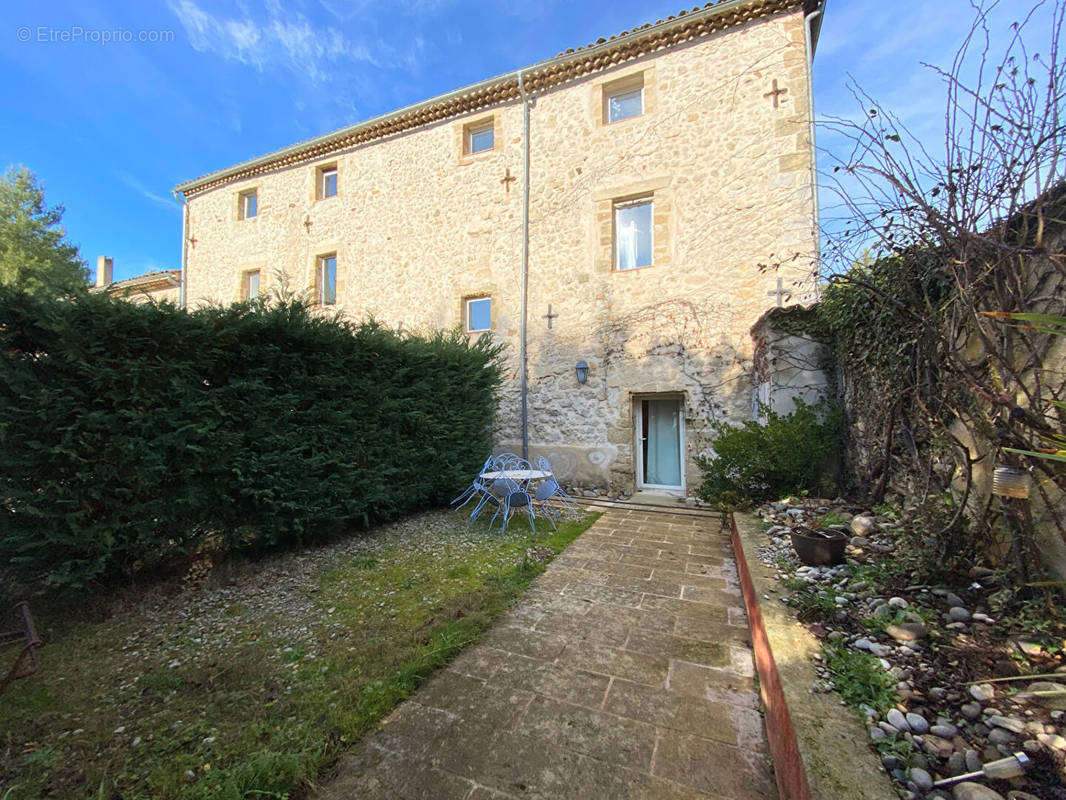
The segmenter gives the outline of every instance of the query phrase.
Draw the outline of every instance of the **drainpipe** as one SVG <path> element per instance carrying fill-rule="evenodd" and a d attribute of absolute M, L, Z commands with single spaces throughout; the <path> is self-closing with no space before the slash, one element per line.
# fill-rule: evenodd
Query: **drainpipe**
<path fill-rule="evenodd" d="M 173 195 L 182 205 L 182 243 L 180 267 L 180 275 L 178 307 L 184 311 L 186 307 L 186 286 L 187 264 L 187 239 L 188 217 L 189 212 L 187 202 L 185 197 L 174 190 Z"/>
<path fill-rule="evenodd" d="M 816 44 L 815 35 L 812 31 L 814 22 L 818 21 L 819 31 L 826 0 L 819 0 L 816 8 L 804 20 L 805 41 L 807 62 L 807 83 L 809 110 L 809 138 L 814 241 L 816 249 L 816 263 L 820 266 L 820 251 L 821 245 L 819 200 L 818 195 L 816 134 L 813 75 L 813 66 Z M 820 285 L 816 274 L 815 281 L 815 301 L 820 300 Z"/>
<path fill-rule="evenodd" d="M 522 439 L 522 455 L 525 460 L 529 458 L 527 352 L 527 318 L 529 259 L 529 209 L 530 187 L 530 112 L 529 99 L 525 89 L 522 70 L 517 73 L 519 91 L 523 105 L 523 195 L 522 206 L 521 285 L 520 358 L 521 427 Z"/>

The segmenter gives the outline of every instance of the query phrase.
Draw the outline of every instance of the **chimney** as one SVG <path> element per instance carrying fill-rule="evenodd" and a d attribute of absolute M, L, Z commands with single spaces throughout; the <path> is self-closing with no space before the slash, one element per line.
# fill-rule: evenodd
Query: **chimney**
<path fill-rule="evenodd" d="M 113 258 L 105 256 L 98 256 L 95 280 L 96 287 L 102 287 L 108 285 L 113 282 Z"/>

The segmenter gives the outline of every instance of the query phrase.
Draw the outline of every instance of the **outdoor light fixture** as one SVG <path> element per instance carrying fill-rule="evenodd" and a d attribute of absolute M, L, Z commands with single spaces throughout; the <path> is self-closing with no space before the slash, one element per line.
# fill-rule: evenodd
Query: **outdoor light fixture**
<path fill-rule="evenodd" d="M 1025 499 L 1029 497 L 1029 477 L 1025 471 L 1011 466 L 999 465 L 994 468 L 992 493 L 997 496 Z"/>
<path fill-rule="evenodd" d="M 585 384 L 587 381 L 589 368 L 588 364 L 583 360 L 579 360 L 576 365 L 576 376 L 579 384 Z"/>

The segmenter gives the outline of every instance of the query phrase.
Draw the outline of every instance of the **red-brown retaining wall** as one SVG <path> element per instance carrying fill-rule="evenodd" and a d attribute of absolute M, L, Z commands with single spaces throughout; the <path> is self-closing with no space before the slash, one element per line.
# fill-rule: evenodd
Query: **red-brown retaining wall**
<path fill-rule="evenodd" d="M 731 513 L 732 541 L 752 637 L 755 661 L 759 677 L 761 697 L 765 708 L 765 723 L 780 800 L 810 800 L 811 796 L 802 760 L 800 756 L 791 717 L 764 626 L 759 604 L 735 522 Z"/>

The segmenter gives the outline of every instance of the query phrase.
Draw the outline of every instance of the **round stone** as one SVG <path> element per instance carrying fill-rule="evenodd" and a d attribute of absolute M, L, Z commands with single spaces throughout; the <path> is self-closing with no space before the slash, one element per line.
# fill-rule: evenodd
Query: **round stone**
<path fill-rule="evenodd" d="M 949 616 L 953 622 L 966 622 L 970 620 L 970 612 L 965 608 L 957 606 L 952 606 L 949 611 Z"/>
<path fill-rule="evenodd" d="M 930 727 L 928 721 L 922 715 L 912 712 L 906 714 L 905 718 L 912 731 L 917 734 L 923 734 L 929 731 Z"/>
<path fill-rule="evenodd" d="M 908 779 L 913 782 L 920 791 L 927 792 L 933 788 L 933 780 L 930 774 L 926 770 L 915 767 L 908 771 Z"/>
<path fill-rule="evenodd" d="M 853 518 L 850 522 L 850 529 L 858 536 L 866 536 L 877 530 L 877 523 L 872 517 L 861 515 Z"/>
<path fill-rule="evenodd" d="M 930 732 L 937 736 L 950 739 L 958 734 L 958 729 L 955 725 L 948 723 L 940 723 L 932 726 L 931 725 Z"/>
<path fill-rule="evenodd" d="M 911 727 L 906 716 L 896 708 L 889 710 L 886 716 L 886 721 L 899 731 L 910 731 Z"/>
<path fill-rule="evenodd" d="M 977 783 L 969 782 L 964 782 L 956 785 L 952 791 L 952 797 L 956 800 L 1004 800 L 1003 796 L 997 792 L 987 787 Z"/>
<path fill-rule="evenodd" d="M 966 767 L 966 771 L 971 772 L 981 771 L 982 767 L 982 762 L 976 750 L 971 749 L 967 749 L 964 755 Z"/>
<path fill-rule="evenodd" d="M 971 721 L 978 719 L 981 715 L 981 706 L 977 703 L 968 703 L 961 706 L 960 711 L 965 718 Z"/>
<path fill-rule="evenodd" d="M 989 684 L 976 684 L 969 687 L 969 691 L 974 700 L 981 702 L 990 702 L 995 696 L 995 690 L 993 686 Z"/>
<path fill-rule="evenodd" d="M 1051 735 L 1047 734 L 1039 734 L 1037 738 L 1040 743 L 1051 749 L 1062 751 L 1066 751 L 1066 738 L 1060 735 L 1056 734 Z"/>
<path fill-rule="evenodd" d="M 986 720 L 986 724 L 1005 729 L 1013 733 L 1022 733 L 1025 729 L 1025 723 L 1021 720 L 1011 717 L 1007 717 L 1000 715 L 991 715 Z"/>
<path fill-rule="evenodd" d="M 902 623 L 898 625 L 890 625 L 886 627 L 885 632 L 895 640 L 901 642 L 912 642 L 928 635 L 928 629 L 924 624 L 912 623 Z"/>
<path fill-rule="evenodd" d="M 1003 728 L 995 728 L 988 733 L 988 741 L 993 744 L 998 745 L 1005 745 L 1013 741 L 1015 737 L 1013 733 Z"/>
<path fill-rule="evenodd" d="M 965 757 L 962 752 L 954 751 L 948 759 L 948 768 L 952 776 L 964 774 L 967 770 Z"/>

